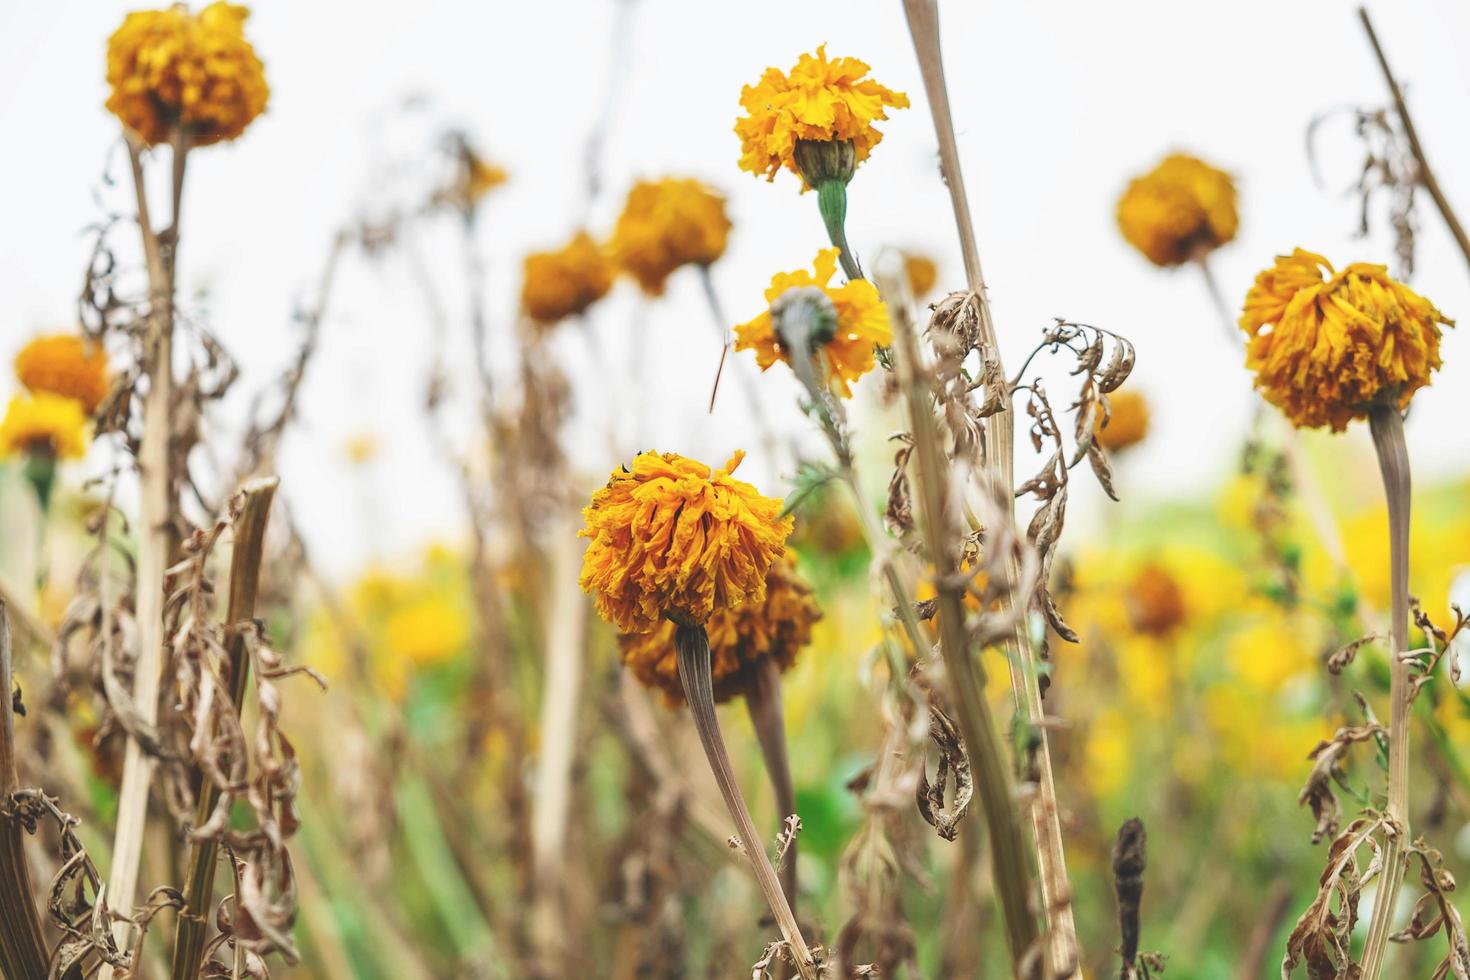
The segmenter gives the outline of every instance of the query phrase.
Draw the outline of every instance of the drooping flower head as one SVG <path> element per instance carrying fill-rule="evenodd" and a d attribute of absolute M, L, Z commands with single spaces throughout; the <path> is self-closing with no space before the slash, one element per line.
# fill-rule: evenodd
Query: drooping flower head
<path fill-rule="evenodd" d="M 854 154 L 849 168 L 864 161 L 883 136 L 872 123 L 887 119 L 886 108 L 906 108 L 910 104 L 906 95 L 889 89 L 866 77 L 870 67 L 859 59 L 845 57 L 829 60 L 823 45 L 813 54 L 803 54 L 789 73 L 768 67 L 757 84 L 744 87 L 739 101 L 744 112 L 734 126 L 742 144 L 741 169 L 771 180 L 784 167 L 815 187 L 816 181 L 797 164 L 797 142 L 850 143 Z"/>
<path fill-rule="evenodd" d="M 1234 239 L 1238 226 L 1235 189 L 1231 176 L 1189 155 L 1176 154 L 1166 157 L 1155 169 L 1133 180 L 1118 201 L 1116 213 L 1118 225 L 1125 239 L 1157 266 L 1172 267 L 1198 257 Z"/>
<path fill-rule="evenodd" d="M 1390 277 L 1385 266 L 1356 262 L 1338 272 L 1321 256 L 1298 248 L 1259 274 L 1247 295 L 1239 326 L 1248 334 L 1247 366 L 1256 373 L 1256 387 L 1298 427 L 1327 427 L 1340 432 L 1352 419 L 1365 417 L 1374 405 L 1406 407 L 1414 392 L 1430 382 L 1430 375 L 1440 367 L 1440 325 L 1454 324 L 1423 297 Z"/>
<path fill-rule="evenodd" d="M 1115 453 L 1132 447 L 1143 441 L 1148 434 L 1150 419 L 1149 407 L 1146 398 L 1135 390 L 1120 390 L 1109 397 L 1110 414 L 1107 424 L 1103 425 L 1100 413 L 1095 423 L 1094 438 L 1105 450 Z"/>
<path fill-rule="evenodd" d="M 766 599 L 715 611 L 706 624 L 712 660 L 713 691 L 716 702 L 724 702 L 744 691 L 762 660 L 770 658 L 783 672 L 793 664 L 799 652 L 810 643 L 813 624 L 822 616 L 807 583 L 799 576 L 789 555 L 774 560 L 766 577 Z M 620 636 L 621 659 L 643 685 L 662 690 L 667 702 L 672 705 L 684 702 L 685 695 L 678 672 L 673 623 L 667 621 L 651 632 Z"/>
<path fill-rule="evenodd" d="M 177 126 L 183 126 L 192 145 L 205 145 L 236 138 L 265 110 L 270 95 L 262 64 L 243 32 L 248 10 L 244 6 L 215 1 L 194 15 L 182 3 L 165 9 L 130 13 L 109 40 L 107 78 L 111 91 L 106 107 L 149 145 L 168 142 Z"/>
<path fill-rule="evenodd" d="M 73 399 L 80 403 L 85 414 L 91 415 L 109 392 L 108 357 L 100 344 L 90 343 L 75 335 L 63 334 L 39 337 L 27 344 L 16 356 L 14 364 L 17 379 L 32 392 L 47 392 Z"/>
<path fill-rule="evenodd" d="M 766 575 L 772 562 L 783 554 L 794 519 L 780 516 L 781 500 L 762 496 L 754 487 L 731 476 L 745 454 L 738 452 L 719 470 L 676 454 L 640 453 L 629 466 L 617 469 L 583 512 L 586 525 L 579 535 L 590 539 L 580 579 L 581 588 L 593 596 L 599 614 L 623 633 L 649 633 L 667 618 L 690 624 L 706 624 L 717 610 L 766 599 Z"/>
<path fill-rule="evenodd" d="M 529 254 L 524 261 L 524 278 L 522 292 L 522 307 L 531 319 L 543 325 L 553 324 L 567 317 L 581 313 L 607 294 L 614 282 L 615 268 L 606 252 L 583 230 L 560 250 Z"/>
<path fill-rule="evenodd" d="M 31 394 L 13 396 L 0 423 L 0 458 L 22 453 L 64 459 L 76 459 L 85 456 L 88 444 L 87 419 L 81 403 L 75 399 L 43 391 Z"/>
<path fill-rule="evenodd" d="M 751 321 L 735 326 L 736 350 L 754 350 L 761 370 L 766 370 L 779 360 L 790 362 L 790 351 L 777 335 L 771 307 L 792 289 L 817 289 L 827 297 L 836 313 L 835 331 L 820 347 L 830 385 L 844 397 L 851 397 L 851 384 L 874 367 L 876 349 L 891 343 L 891 328 L 888 311 L 874 286 L 866 280 L 851 280 L 840 286 L 829 285 L 836 270 L 838 250 L 830 247 L 818 253 L 814 263 L 814 272 L 799 270 L 776 274 L 764 295 L 769 307 Z"/>
<path fill-rule="evenodd" d="M 632 188 L 614 230 L 611 249 L 620 266 L 636 278 L 643 290 L 650 295 L 662 295 L 667 277 L 686 264 L 709 266 L 724 253 L 731 224 L 726 214 L 724 197 L 696 180 L 667 178 L 656 181 L 638 181 Z"/>

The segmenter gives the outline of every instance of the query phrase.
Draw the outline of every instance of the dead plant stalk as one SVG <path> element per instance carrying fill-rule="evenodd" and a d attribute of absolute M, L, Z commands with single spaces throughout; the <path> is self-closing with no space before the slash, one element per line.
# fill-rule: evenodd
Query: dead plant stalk
<path fill-rule="evenodd" d="M 0 598 L 0 968 L 10 980 L 47 976 L 48 951 L 37 909 L 25 852 L 25 833 L 20 821 L 12 815 L 13 796 L 20 785 L 16 759 L 12 702 L 13 683 L 11 638 L 5 601 Z"/>

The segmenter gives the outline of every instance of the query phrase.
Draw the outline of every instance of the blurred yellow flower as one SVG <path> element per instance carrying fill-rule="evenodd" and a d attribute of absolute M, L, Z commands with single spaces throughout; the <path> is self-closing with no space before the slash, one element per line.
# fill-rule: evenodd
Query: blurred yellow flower
<path fill-rule="evenodd" d="M 566 246 L 559 250 L 529 254 L 524 261 L 524 278 L 521 297 L 523 309 L 532 320 L 544 325 L 553 324 L 567 317 L 581 313 L 607 294 L 612 287 L 615 275 L 615 267 L 606 252 L 584 231 L 578 233 Z"/>
<path fill-rule="evenodd" d="M 1154 170 L 1131 181 L 1116 205 L 1117 223 L 1125 239 L 1157 266 L 1175 266 L 1198 257 L 1234 239 L 1237 229 L 1236 191 L 1230 176 L 1189 155 L 1177 154 L 1167 156 Z"/>
<path fill-rule="evenodd" d="M 130 13 L 108 42 L 107 81 L 112 88 L 106 107 L 149 145 L 168 142 L 177 126 L 182 126 L 194 146 L 235 139 L 266 108 L 269 92 L 262 64 L 243 32 L 248 10 L 243 6 L 216 1 L 194 15 L 181 3 L 165 9 Z"/>
<path fill-rule="evenodd" d="M 1105 427 L 1102 423 L 1101 414 L 1095 421 L 1094 438 L 1104 449 L 1115 453 L 1132 447 L 1142 442 L 1148 434 L 1150 419 L 1148 402 L 1140 392 L 1130 389 L 1117 391 L 1109 399 L 1110 416 Z"/>
<path fill-rule="evenodd" d="M 464 194 L 466 200 L 472 204 L 477 202 L 489 191 L 505 183 L 508 179 L 508 174 L 503 168 L 487 161 L 475 153 L 469 152 L 467 161 Z"/>
<path fill-rule="evenodd" d="M 1085 772 L 1095 795 L 1106 798 L 1120 791 L 1125 785 L 1129 776 L 1134 751 L 1130 743 L 1130 728 L 1121 711 L 1115 708 L 1103 708 L 1095 717 L 1085 733 Z"/>
<path fill-rule="evenodd" d="M 1232 682 L 1242 682 L 1253 690 L 1276 693 L 1291 679 L 1311 672 L 1320 665 L 1320 660 L 1308 646 L 1315 631 L 1307 628 L 1308 624 L 1299 620 L 1279 616 L 1257 620 L 1231 636 L 1226 646 L 1225 659 L 1233 674 Z"/>
<path fill-rule="evenodd" d="M 937 266 L 933 259 L 917 253 L 904 253 L 904 267 L 914 299 L 919 300 L 926 296 L 935 286 L 938 275 Z"/>
<path fill-rule="evenodd" d="M 21 349 L 14 361 L 16 376 L 25 387 L 35 393 L 46 392 L 77 400 L 86 415 L 91 415 L 109 392 L 108 357 L 100 344 L 89 342 L 76 335 L 62 334 L 36 338 Z"/>
<path fill-rule="evenodd" d="M 724 254 L 731 224 L 726 214 L 724 197 L 696 180 L 667 178 L 656 181 L 637 181 L 629 192 L 624 208 L 616 223 L 610 247 L 619 264 L 636 279 L 647 294 L 662 295 L 666 280 L 674 271 L 687 264 L 709 266 Z"/>
<path fill-rule="evenodd" d="M 367 463 L 378 457 L 380 450 L 380 445 L 376 436 L 369 432 L 363 432 L 349 437 L 343 447 L 344 454 L 349 462 L 359 466 Z"/>
<path fill-rule="evenodd" d="M 1161 565 L 1150 563 L 1140 569 L 1130 584 L 1128 599 L 1130 618 L 1134 629 L 1143 634 L 1159 637 L 1165 636 L 1185 623 L 1187 614 L 1183 593 L 1176 579 Z"/>
<path fill-rule="evenodd" d="M 1256 387 L 1298 427 L 1329 427 L 1340 432 L 1352 419 L 1365 417 L 1375 404 L 1389 404 L 1405 408 L 1415 391 L 1429 383 L 1431 373 L 1440 367 L 1440 324 L 1454 324 L 1421 295 L 1389 277 L 1384 266 L 1355 262 L 1338 274 L 1324 257 L 1298 248 L 1258 275 L 1246 298 L 1239 326 L 1249 335 L 1247 366 L 1256 373 Z"/>
<path fill-rule="evenodd" d="M 81 403 L 75 399 L 43 391 L 28 395 L 14 395 L 0 424 L 0 458 L 22 453 L 52 454 L 61 459 L 78 459 L 86 455 L 89 438 L 87 420 Z"/>
<path fill-rule="evenodd" d="M 765 294 L 767 309 L 753 319 L 735 327 L 736 351 L 753 350 L 763 372 L 779 360 L 790 362 L 789 352 L 777 336 L 770 308 L 790 289 L 816 288 L 826 295 L 835 309 L 837 321 L 834 335 L 821 346 L 831 387 L 844 397 L 851 397 L 851 384 L 875 366 L 877 349 L 891 342 L 891 329 L 888 311 L 874 286 L 866 280 L 853 279 L 836 288 L 829 284 L 836 270 L 838 250 L 830 247 L 819 252 L 815 260 L 813 274 L 802 270 L 776 274 Z"/>
<path fill-rule="evenodd" d="M 383 640 L 390 656 L 401 656 L 421 667 L 434 666 L 447 660 L 464 650 L 471 634 L 467 611 L 441 591 L 420 596 L 392 610 L 383 626 Z"/>

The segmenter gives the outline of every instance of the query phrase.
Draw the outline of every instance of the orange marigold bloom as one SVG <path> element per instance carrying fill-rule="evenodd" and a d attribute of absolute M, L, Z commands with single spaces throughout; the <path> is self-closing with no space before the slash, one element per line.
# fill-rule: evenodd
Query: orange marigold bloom
<path fill-rule="evenodd" d="M 667 618 L 704 625 L 717 610 L 766 599 L 766 575 L 772 562 L 783 554 L 794 518 L 780 515 L 781 500 L 762 496 L 754 487 L 731 477 L 745 453 L 737 451 L 722 469 L 715 470 L 705 464 L 671 453 L 644 452 L 635 457 L 631 466 L 618 468 L 583 511 L 586 526 L 579 535 L 590 538 L 579 583 L 593 597 L 599 614 L 625 634 L 650 632 Z"/>
<path fill-rule="evenodd" d="M 522 306 L 529 317 L 541 324 L 553 324 L 567 317 L 581 313 L 607 294 L 613 285 L 615 269 L 606 252 L 583 230 L 560 250 L 529 254 L 524 261 L 524 278 L 522 292 Z"/>
<path fill-rule="evenodd" d="M 852 142 L 858 164 L 862 163 L 883 137 L 872 123 L 887 119 L 886 108 L 908 108 L 908 96 L 889 89 L 866 77 L 870 67 L 859 59 L 845 57 L 829 60 L 822 45 L 814 54 L 802 54 L 789 74 L 769 67 L 756 85 L 743 87 L 740 103 L 745 114 L 738 119 L 734 128 L 742 143 L 741 169 L 771 180 L 783 167 L 802 176 L 794 157 L 797 140 Z"/>
<path fill-rule="evenodd" d="M 244 6 L 216 1 L 194 15 L 182 3 L 165 9 L 130 13 L 108 42 L 107 81 L 112 88 L 106 107 L 149 145 L 170 141 L 176 126 L 184 127 L 193 146 L 235 139 L 265 110 L 269 96 L 263 65 L 243 33 L 248 11 Z"/>
<path fill-rule="evenodd" d="M 1168 267 L 1181 264 L 1234 239 L 1238 226 L 1235 189 L 1231 176 L 1191 156 L 1176 153 L 1165 158 L 1155 169 L 1133 180 L 1117 203 L 1117 222 L 1125 239 L 1156 265 Z"/>
<path fill-rule="evenodd" d="M 0 425 L 0 458 L 22 453 L 49 453 L 64 459 L 79 459 L 86 455 L 88 443 L 87 420 L 81 405 L 77 400 L 48 392 L 39 392 L 29 395 L 17 395 L 12 398 Z"/>
<path fill-rule="evenodd" d="M 1185 623 L 1187 615 L 1183 592 L 1175 578 L 1160 565 L 1150 564 L 1143 567 L 1134 578 L 1130 586 L 1127 603 L 1130 620 L 1135 630 L 1149 636 L 1164 636 Z"/>
<path fill-rule="evenodd" d="M 724 197 L 697 180 L 668 178 L 656 181 L 637 181 L 631 190 L 614 230 L 611 249 L 621 267 L 635 277 L 645 292 L 651 295 L 663 295 L 667 278 L 685 264 L 709 266 L 724 254 L 731 223 L 726 214 Z"/>
<path fill-rule="evenodd" d="M 875 366 L 877 348 L 891 343 L 891 328 L 888 311 L 874 286 L 866 280 L 853 279 L 836 288 L 829 284 L 836 271 L 838 249 L 831 248 L 820 251 L 814 262 L 814 273 L 798 270 L 775 275 L 764 296 L 769 307 L 751 321 L 735 326 L 736 350 L 753 350 L 763 372 L 779 360 L 789 362 L 789 352 L 777 336 L 770 308 L 788 289 L 815 288 L 821 290 L 831 302 L 836 312 L 837 322 L 834 336 L 820 347 L 826 362 L 829 383 L 844 397 L 851 397 L 851 384 Z"/>
<path fill-rule="evenodd" d="M 1248 335 L 1247 366 L 1256 373 L 1256 387 L 1298 427 L 1327 427 L 1340 432 L 1351 419 L 1365 417 L 1374 405 L 1391 404 L 1405 408 L 1416 390 L 1430 383 L 1430 375 L 1441 366 L 1439 324 L 1454 325 L 1426 299 L 1389 276 L 1384 266 L 1355 262 L 1337 273 L 1324 257 L 1298 248 L 1258 275 L 1246 298 L 1240 326 Z"/>
<path fill-rule="evenodd" d="M 904 253 L 904 267 L 914 299 L 921 299 L 933 289 L 937 281 L 937 265 L 930 257 L 913 253 Z"/>
<path fill-rule="evenodd" d="M 86 414 L 91 415 L 110 391 L 111 383 L 108 372 L 108 357 L 101 345 L 70 334 L 38 337 L 21 349 L 14 361 L 16 376 L 24 386 L 33 392 L 48 392 L 77 400 Z"/>
<path fill-rule="evenodd" d="M 1142 442 L 1149 432 L 1150 414 L 1147 401 L 1141 393 L 1131 390 L 1124 390 L 1114 393 L 1109 400 L 1110 415 L 1106 427 L 1102 423 L 1102 416 L 1098 414 L 1094 429 L 1094 438 L 1107 451 L 1118 452 Z"/>
<path fill-rule="evenodd" d="M 715 701 L 724 702 L 745 691 L 760 661 L 770 657 L 783 672 L 793 664 L 798 653 L 811 642 L 812 625 L 822 616 L 808 584 L 801 579 L 789 554 L 775 560 L 767 573 L 765 601 L 716 610 L 706 624 L 712 660 L 712 676 Z M 673 623 L 666 621 L 651 632 L 620 636 L 621 660 L 645 686 L 661 689 L 669 705 L 683 704 L 685 697 L 677 666 Z"/>

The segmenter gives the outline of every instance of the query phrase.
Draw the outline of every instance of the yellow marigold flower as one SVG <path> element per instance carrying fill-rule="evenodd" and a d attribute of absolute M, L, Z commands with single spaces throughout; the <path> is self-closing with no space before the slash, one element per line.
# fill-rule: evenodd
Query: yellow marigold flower
<path fill-rule="evenodd" d="M 799 651 L 811 643 L 812 625 L 822 617 L 809 586 L 800 578 L 789 555 L 774 560 L 767 574 L 765 600 L 716 610 L 706 624 L 712 659 L 712 676 L 715 701 L 724 702 L 744 692 L 762 658 L 771 658 L 783 671 L 792 666 Z M 684 692 L 677 668 L 673 623 L 666 621 L 649 633 L 624 634 L 620 639 L 622 661 L 645 686 L 661 689 L 669 705 L 684 703 Z"/>
<path fill-rule="evenodd" d="M 64 459 L 76 459 L 85 456 L 88 445 L 87 419 L 81 403 L 72 398 L 43 391 L 28 395 L 17 395 L 12 398 L 0 425 L 0 458 L 20 453 L 49 453 Z"/>
<path fill-rule="evenodd" d="M 421 668 L 444 662 L 464 649 L 469 640 L 469 623 L 465 610 L 444 594 L 427 594 L 393 610 L 383 627 L 383 640 L 390 655 L 404 657 Z"/>
<path fill-rule="evenodd" d="M 904 267 L 914 299 L 921 299 L 933 289 L 937 281 L 937 265 L 930 257 L 914 253 L 904 253 Z"/>
<path fill-rule="evenodd" d="M 1238 226 L 1235 186 L 1230 176 L 1189 155 L 1176 154 L 1166 157 L 1154 170 L 1133 180 L 1119 200 L 1116 212 L 1118 225 L 1125 239 L 1156 265 L 1168 267 L 1181 264 L 1234 239 Z"/>
<path fill-rule="evenodd" d="M 1354 262 L 1337 274 L 1325 258 L 1298 248 L 1258 275 L 1246 298 L 1240 326 L 1248 335 L 1247 366 L 1256 373 L 1256 387 L 1298 427 L 1327 427 L 1340 432 L 1351 419 L 1365 417 L 1373 405 L 1390 404 L 1404 408 L 1418 389 L 1430 383 L 1430 374 L 1441 366 L 1439 324 L 1454 325 L 1425 298 L 1389 277 L 1385 266 Z"/>
<path fill-rule="evenodd" d="M 886 108 L 907 108 L 909 98 L 866 77 L 870 66 L 855 58 L 828 59 L 823 45 L 813 54 L 802 54 L 789 74 L 769 67 L 756 85 L 744 87 L 739 101 L 745 114 L 736 121 L 735 130 L 742 143 L 741 169 L 771 180 L 782 167 L 802 176 L 795 159 L 797 141 L 852 142 L 856 164 L 864 161 L 883 136 L 872 124 L 887 117 Z"/>
<path fill-rule="evenodd" d="M 866 280 L 851 280 L 836 288 L 829 284 L 836 270 L 838 249 L 830 248 L 817 253 L 812 274 L 801 270 L 776 274 L 764 295 L 769 308 L 751 320 L 735 327 L 736 351 L 752 349 L 763 372 L 779 360 L 790 362 L 789 352 L 777 336 L 770 308 L 788 289 L 815 288 L 821 290 L 832 303 L 838 317 L 834 337 L 822 345 L 830 384 L 844 397 L 852 397 L 850 384 L 875 367 L 875 349 L 891 342 L 891 329 L 888 311 L 874 286 Z"/>
<path fill-rule="evenodd" d="M 100 344 L 88 342 L 75 335 L 63 334 L 37 338 L 21 349 L 14 361 L 16 376 L 24 386 L 34 392 L 47 392 L 76 400 L 88 415 L 92 414 L 110 391 L 107 354 Z"/>
<path fill-rule="evenodd" d="M 663 295 L 666 278 L 685 264 L 709 266 L 724 253 L 731 224 L 726 214 L 724 197 L 696 180 L 671 178 L 654 181 L 638 181 L 632 188 L 614 230 L 611 249 L 621 267 L 635 277 L 645 292 L 651 295 Z"/>
<path fill-rule="evenodd" d="M 524 261 L 524 279 L 522 291 L 522 306 L 529 317 L 541 324 L 553 324 L 569 316 L 581 313 L 608 293 L 614 281 L 615 268 L 603 249 L 585 232 L 580 232 L 561 250 L 529 254 Z"/>
<path fill-rule="evenodd" d="M 1110 415 L 1107 425 L 1103 425 L 1100 413 L 1094 425 L 1094 438 L 1105 450 L 1116 452 L 1129 448 L 1143 441 L 1148 434 L 1150 419 L 1148 403 L 1141 393 L 1130 390 L 1122 390 L 1112 395 L 1109 400 Z"/>
<path fill-rule="evenodd" d="M 106 107 L 149 145 L 170 141 L 176 125 L 184 127 L 193 146 L 235 139 L 266 108 L 269 92 L 262 64 L 242 31 L 249 11 L 243 6 L 216 1 L 194 15 L 181 3 L 165 9 L 130 13 L 109 40 L 107 78 L 111 91 Z"/>
<path fill-rule="evenodd" d="M 1135 630 L 1149 636 L 1164 636 L 1183 624 L 1188 616 L 1183 593 L 1176 579 L 1164 568 L 1153 563 L 1143 567 L 1134 578 L 1129 589 L 1128 602 L 1129 618 Z"/>
<path fill-rule="evenodd" d="M 579 535 L 590 538 L 579 583 L 593 597 L 599 614 L 624 633 L 644 633 L 655 629 L 666 617 L 704 625 L 718 609 L 765 600 L 767 572 L 773 560 L 782 555 L 793 524 L 792 516 L 780 517 L 781 501 L 761 495 L 754 487 L 731 477 L 745 454 L 738 450 L 721 470 L 673 453 L 641 452 L 629 467 L 619 467 L 583 511 L 586 526 Z"/>

